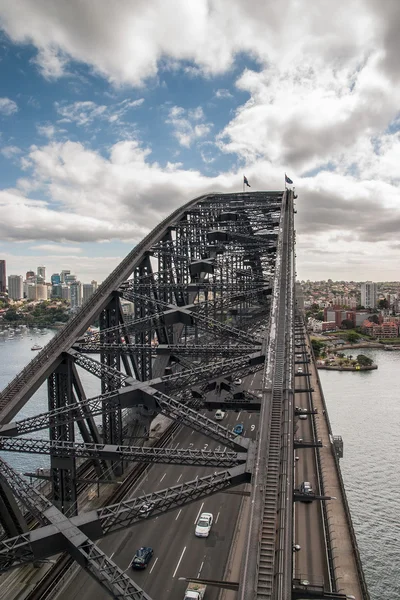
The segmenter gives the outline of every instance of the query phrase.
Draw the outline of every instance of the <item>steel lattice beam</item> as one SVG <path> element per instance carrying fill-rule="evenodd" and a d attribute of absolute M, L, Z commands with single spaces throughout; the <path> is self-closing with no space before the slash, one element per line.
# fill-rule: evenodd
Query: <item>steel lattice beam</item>
<path fill-rule="evenodd" d="M 135 461 L 143 463 L 157 463 L 228 468 L 247 461 L 247 453 L 196 450 L 180 448 L 176 449 L 160 447 L 148 447 L 120 446 L 108 444 L 92 444 L 73 442 L 53 441 L 14 437 L 0 437 L 0 451 L 18 452 L 49 455 L 51 453 L 59 457 L 72 456 L 76 458 L 88 458 L 93 459 Z"/>

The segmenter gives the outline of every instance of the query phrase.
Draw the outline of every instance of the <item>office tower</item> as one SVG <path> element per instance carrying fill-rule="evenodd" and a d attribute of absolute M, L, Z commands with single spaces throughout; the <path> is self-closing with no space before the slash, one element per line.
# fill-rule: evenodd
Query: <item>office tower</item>
<path fill-rule="evenodd" d="M 82 303 L 84 304 L 93 294 L 95 290 L 93 283 L 89 283 L 91 284 L 83 284 L 82 287 Z"/>
<path fill-rule="evenodd" d="M 78 281 L 74 281 L 76 282 L 71 283 L 70 287 L 71 301 L 71 309 L 75 309 L 80 307 L 82 304 L 82 286 L 80 282 Z"/>
<path fill-rule="evenodd" d="M 5 293 L 7 285 L 6 280 L 6 261 L 4 260 L 0 260 L 0 293 Z"/>
<path fill-rule="evenodd" d="M 361 283 L 361 305 L 367 308 L 376 308 L 377 302 L 377 285 L 372 282 Z"/>
<path fill-rule="evenodd" d="M 34 272 L 32 271 L 28 271 L 26 274 L 26 279 L 27 281 L 32 280 L 34 280 L 36 276 Z"/>
<path fill-rule="evenodd" d="M 61 282 L 61 278 L 60 274 L 56 273 L 51 275 L 51 282 L 52 286 L 57 285 L 59 285 Z"/>
<path fill-rule="evenodd" d="M 46 269 L 44 266 L 40 266 L 38 267 L 37 268 L 37 282 L 40 283 L 45 283 Z"/>
<path fill-rule="evenodd" d="M 62 298 L 62 286 L 59 282 L 59 284 L 52 285 L 51 292 L 51 297 L 54 298 Z"/>
<path fill-rule="evenodd" d="M 9 298 L 15 300 L 19 300 L 23 298 L 23 277 L 19 275 L 9 275 L 8 278 L 8 292 Z"/>
<path fill-rule="evenodd" d="M 76 282 L 76 275 L 70 274 L 65 274 L 64 280 L 64 284 L 65 283 L 69 285 L 72 283 Z"/>
<path fill-rule="evenodd" d="M 61 273 L 60 278 L 61 276 L 61 283 L 65 283 L 65 276 L 70 274 L 72 272 L 69 270 L 62 270 Z"/>
<path fill-rule="evenodd" d="M 61 298 L 65 300 L 70 301 L 71 297 L 70 291 L 70 287 L 68 285 L 62 284 L 61 287 Z"/>
<path fill-rule="evenodd" d="M 97 281 L 93 280 L 92 279 L 91 284 L 93 287 L 93 292 L 95 292 L 97 290 L 98 286 L 98 285 Z"/>

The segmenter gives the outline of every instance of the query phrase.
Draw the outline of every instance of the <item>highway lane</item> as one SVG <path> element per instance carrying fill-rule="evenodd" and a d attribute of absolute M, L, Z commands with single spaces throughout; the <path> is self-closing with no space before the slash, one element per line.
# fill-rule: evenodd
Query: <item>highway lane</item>
<path fill-rule="evenodd" d="M 321 501 L 316 500 L 310 503 L 300 502 L 295 502 L 295 526 L 294 543 L 299 544 L 302 549 L 294 554 L 294 576 L 318 585 L 325 583 L 327 590 L 329 584 L 325 543 L 322 524 L 322 516 Z M 319 493 L 315 448 L 296 449 L 295 454 L 300 458 L 295 463 L 295 487 L 298 488 L 303 481 L 309 481 L 315 492 Z M 312 415 L 308 415 L 306 420 L 301 420 L 297 417 L 295 437 L 313 440 Z M 296 393 L 295 405 L 302 408 L 313 409 L 308 392 Z M 306 387 L 308 383 L 308 364 L 302 364 L 304 376 L 296 376 L 296 387 Z"/>
<path fill-rule="evenodd" d="M 242 500 L 241 496 L 224 493 L 220 493 L 153 519 L 147 519 L 125 531 L 117 533 L 99 542 L 100 547 L 152 597 L 166 599 L 183 597 L 186 584 L 177 578 L 182 577 L 202 577 L 222 580 L 231 544 L 238 512 Z M 218 469 L 184 466 L 153 465 L 139 483 L 133 496 L 164 488 L 213 472 Z M 105 600 L 110 597 L 84 572 L 80 572 L 64 592 L 58 596 L 63 600 Z M 175 447 L 201 449 L 225 449 L 216 442 L 183 426 L 175 436 L 171 446 Z M 237 423 L 243 423 L 245 427 L 244 435 L 255 439 L 257 431 L 258 414 L 228 412 L 222 424 L 232 429 Z M 145 571 L 134 571 L 129 567 L 136 549 L 144 545 L 154 547 L 154 557 Z M 214 523 L 209 537 L 203 539 L 194 536 L 195 523 L 199 514 L 204 511 L 214 513 Z M 261 374 L 249 376 L 243 383 L 243 387 L 253 389 L 261 384 Z M 219 592 L 219 588 L 208 588 L 207 593 L 207 600 L 216 600 Z M 234 490 L 244 489 L 241 485 Z M 209 416 L 214 414 L 201 411 Z"/>

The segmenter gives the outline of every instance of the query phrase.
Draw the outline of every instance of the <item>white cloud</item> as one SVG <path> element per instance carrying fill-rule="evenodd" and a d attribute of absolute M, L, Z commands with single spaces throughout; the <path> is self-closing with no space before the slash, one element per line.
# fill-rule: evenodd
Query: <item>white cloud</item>
<path fill-rule="evenodd" d="M 205 117 L 202 107 L 197 107 L 187 111 L 181 107 L 177 106 L 174 106 L 170 108 L 166 123 L 170 124 L 173 128 L 173 134 L 181 145 L 188 148 L 191 146 L 192 142 L 206 136 L 210 131 L 212 127 L 212 123 L 201 123 Z"/>
<path fill-rule="evenodd" d="M 6 146 L 0 149 L 0 151 L 3 156 L 9 159 L 13 158 L 21 153 L 21 149 L 15 146 Z"/>
<path fill-rule="evenodd" d="M 215 93 L 215 98 L 220 99 L 231 98 L 234 96 L 226 89 L 218 89 Z"/>
<path fill-rule="evenodd" d="M 36 125 L 36 128 L 39 134 L 50 139 L 53 138 L 56 132 L 56 128 L 52 125 L 50 124 L 46 124 L 48 125 Z"/>
<path fill-rule="evenodd" d="M 18 107 L 15 101 L 12 100 L 6 97 L 2 97 L 1 99 L 0 97 L 0 114 L 2 114 L 6 116 L 9 116 L 13 114 L 18 111 Z"/>
<path fill-rule="evenodd" d="M 78 101 L 71 104 L 55 103 L 55 107 L 58 114 L 62 117 L 58 122 L 65 123 L 75 123 L 79 126 L 86 126 L 91 124 L 97 119 L 105 120 L 111 123 L 123 123 L 122 117 L 130 110 L 140 107 L 144 102 L 144 98 L 133 100 L 126 99 L 118 103 L 109 106 L 103 105 L 98 105 L 92 101 Z"/>
<path fill-rule="evenodd" d="M 62 244 L 39 244 L 30 247 L 31 250 L 35 251 L 39 251 L 58 254 L 66 254 L 64 255 L 73 254 L 80 254 L 84 250 L 80 247 L 73 246 L 69 246 Z"/>

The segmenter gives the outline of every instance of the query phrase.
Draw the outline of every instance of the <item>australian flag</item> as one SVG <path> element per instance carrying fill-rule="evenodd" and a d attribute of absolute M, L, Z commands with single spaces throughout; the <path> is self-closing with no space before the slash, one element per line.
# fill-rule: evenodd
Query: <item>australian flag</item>
<path fill-rule="evenodd" d="M 285 173 L 285 182 L 288 184 L 293 184 L 293 182 Z"/>
<path fill-rule="evenodd" d="M 245 175 L 244 177 L 244 184 L 249 187 L 251 187 Z"/>

